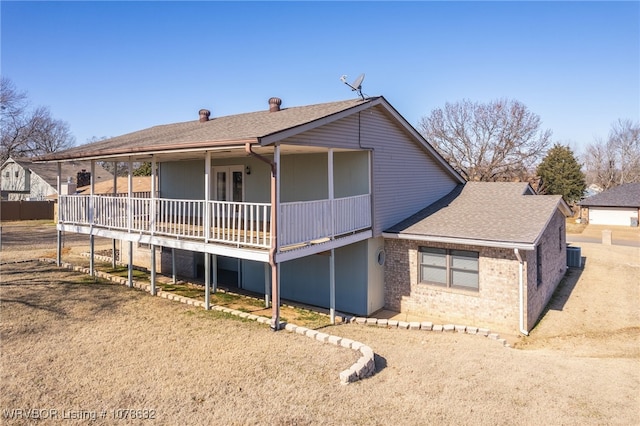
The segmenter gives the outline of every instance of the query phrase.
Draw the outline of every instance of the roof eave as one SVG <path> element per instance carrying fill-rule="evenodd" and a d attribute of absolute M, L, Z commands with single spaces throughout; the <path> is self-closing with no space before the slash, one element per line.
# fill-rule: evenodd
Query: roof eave
<path fill-rule="evenodd" d="M 403 233 L 383 232 L 382 235 L 384 238 L 410 240 L 434 243 L 444 243 L 460 245 L 471 245 L 485 247 L 524 250 L 534 250 L 536 246 L 536 243 L 499 241 L 451 237 Z"/>
<path fill-rule="evenodd" d="M 228 141 L 209 141 L 177 145 L 159 145 L 151 147 L 145 147 L 121 149 L 92 151 L 85 154 L 54 154 L 56 153 L 40 157 L 36 157 L 33 161 L 38 162 L 70 161 L 73 160 L 93 160 L 141 155 L 146 155 L 195 152 L 217 151 L 232 148 L 240 147 L 244 148 L 247 143 L 258 143 L 258 139 L 253 138 L 249 139 Z"/>

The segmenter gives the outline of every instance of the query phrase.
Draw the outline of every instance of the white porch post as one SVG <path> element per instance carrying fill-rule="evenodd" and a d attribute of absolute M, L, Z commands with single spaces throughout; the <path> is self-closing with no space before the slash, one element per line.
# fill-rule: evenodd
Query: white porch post
<path fill-rule="evenodd" d="M 61 162 L 57 162 L 57 182 L 56 182 L 58 197 L 58 221 L 57 219 L 58 225 L 61 221 L 60 219 L 61 211 L 61 205 L 60 201 L 61 189 Z M 61 263 L 62 247 L 62 231 L 58 229 L 57 232 L 57 248 L 56 263 L 59 268 L 62 262 Z"/>
<path fill-rule="evenodd" d="M 132 202 L 133 184 L 133 180 L 132 173 L 129 171 L 127 179 L 128 190 L 127 201 L 127 220 L 128 232 L 130 233 L 132 229 L 133 223 L 133 209 Z M 127 284 L 131 289 L 133 286 L 133 242 L 129 240 L 128 245 L 128 280 Z M 133 166 L 132 160 L 130 156 L 128 162 L 128 169 L 131 170 Z"/>
<path fill-rule="evenodd" d="M 95 198 L 94 200 L 95 192 L 95 160 L 91 160 L 90 170 L 91 174 L 90 179 L 90 200 L 91 204 L 90 211 L 90 224 L 91 228 L 90 239 L 90 275 L 95 278 L 95 237 L 93 233 L 93 226 L 95 218 Z"/>
<path fill-rule="evenodd" d="M 156 160 L 155 155 L 152 155 L 151 168 L 151 193 L 150 216 L 150 230 L 152 237 L 155 233 L 156 223 Z M 156 247 L 153 243 L 150 244 L 151 254 L 151 263 L 150 292 L 152 295 L 156 295 Z M 130 167 L 129 173 L 131 176 L 132 170 Z"/>
<path fill-rule="evenodd" d="M 117 196 L 117 161 L 113 161 L 113 168 L 114 172 L 113 179 L 113 193 L 114 197 Z M 112 240 L 112 268 L 115 269 L 116 267 L 116 244 L 117 240 L 115 238 L 113 239 Z"/>
<path fill-rule="evenodd" d="M 204 197 L 205 202 L 204 211 L 205 240 L 205 244 L 209 242 L 210 235 L 211 229 L 211 208 L 210 204 L 211 196 L 211 152 L 207 151 L 205 154 L 205 167 L 204 171 L 205 177 L 204 188 L 205 192 Z"/>
<path fill-rule="evenodd" d="M 272 237 L 276 241 L 271 243 L 272 274 L 271 284 L 272 286 L 272 328 L 277 331 L 280 327 L 280 263 L 276 261 L 276 255 L 278 251 L 278 236 L 279 230 L 278 223 L 280 203 L 280 146 L 276 145 L 274 149 L 274 161 L 275 165 L 272 171 L 272 200 L 276 201 L 272 203 L 272 221 L 271 225 L 272 229 Z"/>
<path fill-rule="evenodd" d="M 330 258 L 330 266 L 329 264 L 330 270 L 330 318 L 331 324 L 335 324 L 335 249 L 331 249 Z"/>
<path fill-rule="evenodd" d="M 328 194 L 331 210 L 331 239 L 335 239 L 335 219 L 334 186 L 334 152 L 331 147 L 328 151 Z M 335 324 L 335 250 L 331 249 L 330 254 L 329 275 L 330 281 L 330 316 L 331 324 Z"/>
<path fill-rule="evenodd" d="M 331 213 L 330 224 L 331 222 L 331 233 L 330 238 L 333 239 L 335 238 L 335 217 L 334 194 L 334 158 L 333 154 L 334 154 L 333 148 L 329 148 L 328 153 L 328 196 L 330 205 Z"/>
<path fill-rule="evenodd" d="M 204 199 L 205 201 L 203 215 L 204 213 L 204 224 L 205 230 L 204 235 L 206 244 L 208 243 L 210 236 L 210 200 L 211 190 L 210 186 L 211 180 L 211 154 L 208 150 L 205 154 L 204 175 L 205 182 L 204 183 Z M 205 282 L 205 309 L 209 311 L 210 307 L 211 281 L 211 256 L 206 250 L 204 254 Z"/>

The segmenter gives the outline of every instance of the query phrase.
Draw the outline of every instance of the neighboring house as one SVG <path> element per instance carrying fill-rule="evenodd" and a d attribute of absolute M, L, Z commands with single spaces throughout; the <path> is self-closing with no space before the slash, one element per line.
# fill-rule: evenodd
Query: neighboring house
<path fill-rule="evenodd" d="M 152 272 L 204 277 L 206 292 L 220 283 L 259 293 L 273 300 L 273 321 L 278 320 L 279 297 L 357 315 L 370 315 L 384 308 L 415 309 L 428 314 L 433 304 L 402 304 L 402 300 L 419 300 L 411 292 L 411 275 L 417 273 L 417 256 L 402 244 L 402 230 L 394 226 L 422 209 L 459 192 L 465 181 L 383 97 L 378 97 L 280 109 L 281 99 L 271 98 L 265 111 L 211 118 L 208 110 L 201 110 L 199 120 L 158 126 L 46 156 L 43 160 L 57 162 L 83 160 L 152 162 L 151 198 L 100 195 L 60 196 L 59 232 L 83 233 L 122 240 L 121 257 L 130 262 L 144 252 Z M 556 210 L 565 208 L 557 197 L 538 196 L 526 185 L 498 186 L 492 202 L 503 197 L 514 205 L 510 218 L 490 240 L 507 242 L 497 248 L 479 243 L 482 238 L 469 225 L 461 229 L 470 235 L 452 234 L 450 239 L 427 242 L 418 237 L 419 246 L 476 251 L 480 290 L 466 290 L 466 295 L 479 302 L 478 309 L 486 309 L 503 328 L 517 329 L 518 300 L 510 296 L 490 303 L 491 292 L 511 294 L 520 282 L 511 276 L 519 256 L 522 260 L 525 287 L 540 278 L 539 291 L 527 291 L 527 328 L 532 326 L 564 268 L 564 224 Z M 469 303 L 449 303 L 451 317 L 462 317 Z M 510 240 L 505 236 L 521 234 L 525 230 L 538 233 L 529 240 Z M 505 271 L 484 260 L 498 255 L 508 265 Z M 482 215 L 484 200 L 477 200 L 469 215 Z M 456 288 L 433 287 L 442 294 L 456 294 Z M 482 325 L 489 314 L 468 317 Z M 547 240 L 554 239 L 553 251 L 546 252 Z M 460 192 L 460 200 L 466 200 L 467 189 Z M 457 256 L 458 252 L 448 251 L 447 256 Z M 528 202 L 519 198 L 540 200 Z"/>
<path fill-rule="evenodd" d="M 56 163 L 38 163 L 29 158 L 8 158 L 0 168 L 2 198 L 9 201 L 30 200 L 43 200 L 53 195 L 57 195 L 57 188 L 58 172 Z M 61 163 L 61 178 L 67 193 L 75 192 L 78 174 L 87 174 L 91 167 L 91 161 L 72 161 Z M 113 179 L 112 175 L 100 166 L 96 166 L 96 182 Z"/>
<path fill-rule="evenodd" d="M 114 182 L 113 178 L 109 180 L 105 180 L 101 182 L 94 184 L 94 194 L 99 194 L 106 195 L 115 194 L 120 196 L 124 196 L 128 194 L 128 178 L 124 177 L 116 178 L 116 189 L 114 192 Z M 132 176 L 132 196 L 135 197 L 150 198 L 151 184 L 151 176 Z M 78 187 L 75 193 L 82 195 L 89 195 L 91 192 L 91 185 L 85 185 L 87 186 Z"/>
<path fill-rule="evenodd" d="M 580 204 L 581 208 L 581 216 L 582 220 L 595 225 L 638 226 L 638 222 L 640 206 L 640 183 L 629 183 L 617 186 L 582 200 Z"/>

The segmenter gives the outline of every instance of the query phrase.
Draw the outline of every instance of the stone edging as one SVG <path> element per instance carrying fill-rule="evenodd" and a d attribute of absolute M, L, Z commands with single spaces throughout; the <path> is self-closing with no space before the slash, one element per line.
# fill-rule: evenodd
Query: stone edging
<path fill-rule="evenodd" d="M 363 325 L 402 329 L 417 330 L 440 332 L 453 332 L 464 333 L 474 335 L 480 335 L 496 341 L 506 347 L 510 347 L 509 343 L 497 333 L 492 333 L 489 329 L 460 325 L 448 324 L 442 325 L 434 324 L 431 322 L 410 322 L 387 319 L 381 319 L 366 317 L 354 317 L 350 319 L 350 323 L 354 323 Z"/>
<path fill-rule="evenodd" d="M 360 352 L 361 356 L 356 363 L 339 374 L 341 384 L 347 384 L 373 375 L 375 368 L 374 352 L 369 346 L 353 340 L 325 333 L 288 323 L 283 323 L 285 331 L 302 335 L 321 342 L 331 344 Z M 270 325 L 272 319 L 217 305 L 210 305 L 211 310 L 219 311 L 249 320 L 256 321 L 263 324 Z M 189 305 L 205 308 L 205 302 L 168 292 L 158 290 L 156 295 L 159 297 L 180 302 Z M 101 271 L 95 271 L 95 276 L 120 284 L 127 285 L 128 278 L 115 276 Z M 61 267 L 71 270 L 87 274 L 91 273 L 90 269 L 63 262 Z M 134 279 L 133 287 L 147 292 L 151 292 L 151 286 L 137 283 Z M 55 259 L 40 258 L 39 261 L 45 263 L 55 263 Z"/>

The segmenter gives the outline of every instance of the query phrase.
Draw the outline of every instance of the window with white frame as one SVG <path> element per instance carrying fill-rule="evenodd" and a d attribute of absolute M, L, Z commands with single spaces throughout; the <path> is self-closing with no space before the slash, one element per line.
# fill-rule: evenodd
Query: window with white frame
<path fill-rule="evenodd" d="M 458 288 L 478 291 L 479 287 L 479 253 L 477 252 L 462 250 L 450 250 L 438 248 L 424 247 L 420 247 L 419 252 L 419 279 L 421 283 L 437 285 L 445 287 Z"/>

